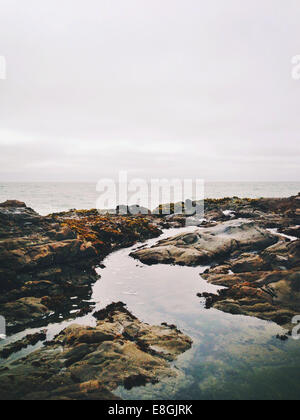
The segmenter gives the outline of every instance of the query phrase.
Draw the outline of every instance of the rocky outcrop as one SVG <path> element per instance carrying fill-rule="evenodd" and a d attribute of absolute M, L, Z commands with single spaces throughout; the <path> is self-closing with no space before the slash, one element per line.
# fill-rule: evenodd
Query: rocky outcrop
<path fill-rule="evenodd" d="M 42 217 L 24 204 L 15 201 L 3 203 L 0 207 L 0 264 L 2 276 L 0 285 L 1 289 L 10 286 L 5 284 L 6 276 L 3 271 L 14 273 L 27 272 L 55 265 L 77 262 L 81 260 L 85 261 L 97 258 L 102 258 L 117 247 L 131 245 L 138 241 L 158 236 L 161 232 L 157 227 L 151 224 L 151 220 L 143 217 L 132 217 L 112 216 L 108 217 L 97 215 L 92 212 L 75 212 L 73 216 L 66 214 L 51 215 L 50 217 Z"/>
<path fill-rule="evenodd" d="M 220 290 L 218 295 L 207 294 L 198 295 L 206 299 L 206 306 L 221 310 L 233 314 L 254 316 L 266 320 L 270 320 L 287 327 L 291 325 L 292 318 L 300 313 L 300 241 L 289 242 L 281 241 L 275 245 L 268 248 L 259 254 L 242 254 L 237 259 L 225 261 L 222 265 L 212 267 L 200 276 L 212 284 L 226 287 L 226 289 Z"/>
<path fill-rule="evenodd" d="M 181 234 L 169 239 L 160 242 L 153 247 L 139 250 L 131 254 L 135 258 L 146 264 L 156 264 L 160 263 L 169 264 L 175 264 L 191 266 L 204 265 L 214 261 L 222 259 L 231 255 L 240 253 L 246 251 L 251 251 L 264 249 L 278 241 L 278 237 L 265 230 L 258 227 L 253 223 L 245 223 L 239 221 L 235 222 L 227 222 L 208 229 L 199 229 L 192 233 Z"/>
<path fill-rule="evenodd" d="M 176 377 L 179 373 L 170 367 L 170 363 L 180 354 L 191 348 L 192 341 L 173 326 L 150 326 L 139 321 L 126 309 L 124 304 L 119 303 L 111 305 L 97 314 L 98 322 L 95 328 L 78 325 L 72 325 L 61 332 L 53 341 L 48 343 L 45 347 L 10 365 L 0 371 L 0 400 L 28 399 L 33 400 L 58 399 L 70 400 L 91 399 L 110 399 L 115 398 L 112 393 L 120 384 L 129 390 L 133 387 L 157 382 L 161 379 Z"/>
<path fill-rule="evenodd" d="M 205 200 L 205 214 L 207 226 L 190 233 L 182 234 L 160 242 L 151 248 L 142 248 L 131 255 L 146 264 L 175 264 L 191 266 L 210 265 L 210 268 L 201 276 L 214 285 L 225 287 L 217 295 L 205 293 L 198 296 L 205 299 L 207 308 L 215 308 L 232 314 L 254 316 L 261 319 L 273 321 L 288 328 L 291 326 L 292 318 L 300 313 L 300 262 L 299 241 L 295 240 L 299 235 L 300 195 L 285 199 L 254 199 L 227 198 L 219 200 Z"/>
<path fill-rule="evenodd" d="M 261 214 L 278 214 L 284 215 L 287 217 L 296 217 L 300 215 L 299 212 L 300 192 L 298 196 L 294 196 L 286 198 L 264 198 L 254 199 L 234 197 L 230 198 L 214 199 L 205 199 L 205 211 L 218 210 L 223 210 L 221 211 L 230 210 L 236 212 L 244 211 L 243 212 L 248 211 L 248 215 L 254 213 L 258 216 Z"/>
<path fill-rule="evenodd" d="M 136 242 L 161 235 L 161 231 L 152 216 L 100 216 L 96 210 L 84 211 L 73 211 L 42 217 L 23 203 L 16 201 L 8 201 L 0 205 L 0 314 L 6 317 L 8 328 L 22 328 L 31 323 L 42 322 L 51 314 L 56 318 L 60 316 L 69 317 L 74 304 L 69 298 L 80 295 L 81 300 L 89 298 L 91 293 L 91 286 L 99 277 L 94 269 L 106 255 L 118 248 L 132 245 Z M 81 303 L 78 307 L 77 315 L 86 314 L 90 307 Z"/>
<path fill-rule="evenodd" d="M 206 199 L 203 201 L 195 201 L 187 200 L 184 202 L 172 203 L 161 205 L 154 210 L 152 214 L 163 215 L 173 215 L 180 216 L 188 220 L 191 216 L 205 217 L 208 222 L 223 221 L 229 220 L 233 218 L 246 218 L 255 219 L 259 226 L 273 228 L 285 226 L 300 225 L 300 193 L 296 196 L 285 198 L 264 198 L 256 199 L 233 197 L 227 197 L 220 199 Z"/>
<path fill-rule="evenodd" d="M 41 326 L 46 325 L 51 321 L 57 321 L 61 317 L 66 318 L 84 315 L 91 309 L 93 304 L 90 300 L 92 292 L 92 284 L 96 282 L 100 277 L 95 270 L 96 269 L 74 264 L 73 268 L 69 266 L 54 266 L 43 270 L 26 273 L 20 273 L 14 276 L 14 285 L 10 290 L 2 291 L 0 298 L 0 314 L 6 318 L 8 331 L 17 331 L 21 330 L 27 326 Z"/>
<path fill-rule="evenodd" d="M 86 241 L 79 240 L 76 233 L 69 228 L 49 218 L 39 216 L 36 212 L 29 208 L 23 203 L 15 202 L 8 202 L 1 205 L 0 210 L 0 287 L 2 291 L 11 289 L 18 285 L 18 274 L 31 272 L 62 264 L 80 260 L 86 260 L 96 256 L 95 249 Z"/>

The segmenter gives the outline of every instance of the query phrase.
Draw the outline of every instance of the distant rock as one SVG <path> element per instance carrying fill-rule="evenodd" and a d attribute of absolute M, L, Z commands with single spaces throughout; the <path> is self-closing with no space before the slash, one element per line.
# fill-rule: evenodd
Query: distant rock
<path fill-rule="evenodd" d="M 135 205 L 131 205 L 129 206 L 125 205 L 121 205 L 117 206 L 115 213 L 118 215 L 126 215 L 130 216 L 143 215 L 151 215 L 151 211 L 145 207 L 144 207 L 137 204 Z"/>
<path fill-rule="evenodd" d="M 15 200 L 7 200 L 6 202 L 2 203 L 0 203 L 0 207 L 5 208 L 25 208 L 27 207 L 25 203 Z"/>

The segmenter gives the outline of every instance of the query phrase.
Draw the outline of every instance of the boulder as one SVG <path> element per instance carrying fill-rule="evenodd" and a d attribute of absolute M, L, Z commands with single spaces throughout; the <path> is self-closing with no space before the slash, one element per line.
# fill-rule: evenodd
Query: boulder
<path fill-rule="evenodd" d="M 27 207 L 25 203 L 15 200 L 7 200 L 6 202 L 2 203 L 0 203 L 0 207 L 3 208 L 25 208 Z"/>
<path fill-rule="evenodd" d="M 193 233 L 184 233 L 160 242 L 152 248 L 146 248 L 132 253 L 131 256 L 146 264 L 157 264 L 161 263 L 170 264 L 188 265 L 189 266 L 204 265 L 213 261 L 223 259 L 237 252 L 251 251 L 264 249 L 278 241 L 278 236 L 272 234 L 266 230 L 259 228 L 253 223 L 244 223 L 231 221 L 221 224 L 209 229 L 198 229 Z"/>

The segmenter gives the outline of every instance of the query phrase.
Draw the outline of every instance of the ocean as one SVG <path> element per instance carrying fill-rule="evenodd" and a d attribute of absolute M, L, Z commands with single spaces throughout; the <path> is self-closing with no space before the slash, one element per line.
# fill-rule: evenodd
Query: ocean
<path fill-rule="evenodd" d="M 22 201 L 42 215 L 46 215 L 55 212 L 66 211 L 70 209 L 88 209 L 95 208 L 99 194 L 96 189 L 96 183 L 0 183 L 0 202 L 12 199 Z M 300 190 L 300 182 L 208 182 L 204 184 L 205 198 L 220 198 L 237 196 L 243 198 L 247 197 L 251 198 L 270 197 L 288 197 L 293 195 L 297 195 Z M 148 207 L 148 201 L 142 197 L 140 205 Z M 182 199 L 200 199 L 203 197 L 192 197 L 186 196 Z M 161 203 L 157 202 L 156 206 Z"/>

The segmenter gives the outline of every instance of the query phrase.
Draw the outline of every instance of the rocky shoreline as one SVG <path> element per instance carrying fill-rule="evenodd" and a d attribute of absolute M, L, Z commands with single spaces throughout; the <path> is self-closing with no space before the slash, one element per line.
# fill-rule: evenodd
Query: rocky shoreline
<path fill-rule="evenodd" d="M 181 234 L 160 242 L 150 248 L 145 248 L 132 253 L 133 257 L 146 264 L 175 264 L 191 266 L 207 265 L 211 266 L 200 276 L 211 284 L 224 287 L 218 294 L 199 293 L 199 297 L 205 299 L 207 308 L 214 308 L 235 315 L 247 315 L 274 322 L 290 330 L 292 318 L 300 313 L 300 243 L 299 236 L 300 214 L 300 195 L 286 199 L 260 199 L 256 200 L 240 199 L 206 200 L 206 222 L 194 232 Z"/>
<path fill-rule="evenodd" d="M 91 286 L 100 278 L 95 269 L 109 253 L 119 248 L 130 246 L 137 242 L 157 237 L 162 233 L 160 227 L 161 219 L 150 216 L 104 216 L 95 211 L 74 211 L 42 217 L 23 203 L 16 201 L 10 201 L 0 204 L 0 312 L 6 319 L 8 328 L 14 330 L 26 327 L 34 322 L 41 322 L 49 316 L 53 318 L 68 315 L 73 303 L 70 298 L 77 295 L 83 301 L 91 297 Z M 78 311 L 74 316 L 84 315 L 90 309 L 85 305 L 79 303 Z"/>
<path fill-rule="evenodd" d="M 24 331 L 29 328 L 41 328 L 58 321 L 76 319 L 95 310 L 91 300 L 92 286 L 100 277 L 96 270 L 107 255 L 115 250 L 162 235 L 161 229 L 177 226 L 176 222 L 168 222 L 162 218 L 150 215 L 125 216 L 119 215 L 101 215 L 96 210 L 86 211 L 77 211 L 41 216 L 21 202 L 9 201 L 0 205 L 0 314 L 6 318 L 8 334 Z M 1 366 L 0 371 L 0 399 L 116 399 L 112 391 L 119 386 L 130 387 L 158 382 L 160 378 L 173 377 L 179 374 L 169 365 L 177 356 L 191 347 L 192 341 L 173 326 L 164 325 L 156 327 L 140 323 L 120 302 L 92 315 L 98 319 L 96 328 L 73 325 L 60 332 L 54 340 L 47 342 L 47 330 L 28 335 L 0 349 Z M 12 362 L 4 363 L 11 355 L 38 343 L 43 344 L 41 348 L 25 357 Z"/>
<path fill-rule="evenodd" d="M 0 369 L 0 400 L 67 400 L 116 399 L 112 392 L 119 386 L 123 386 L 127 389 L 149 383 L 156 383 L 161 379 L 177 377 L 178 373 L 169 365 L 177 356 L 190 348 L 192 344 L 191 339 L 172 326 L 150 326 L 141 322 L 125 309 L 125 304 L 118 302 L 93 315 L 98 319 L 96 328 L 73 325 L 60 332 L 58 336 L 50 342 L 46 342 L 43 348 L 15 362 L 8 368 Z"/>
<path fill-rule="evenodd" d="M 0 205 L 0 314 L 6 318 L 9 335 L 30 328 L 40 328 L 39 333 L 29 335 L 0 349 L 0 359 L 6 359 L 12 354 L 37 343 L 44 343 L 40 349 L 26 357 L 0 367 L 0 399 L 115 399 L 112 392 L 119 386 L 130 387 L 152 383 L 177 374 L 169 363 L 192 346 L 192 340 L 183 334 L 174 326 L 163 325 L 155 327 L 141 323 L 120 302 L 92 315 L 98 320 L 95 328 L 73 325 L 60 332 L 51 342 L 47 342 L 46 330 L 40 329 L 58 321 L 76 319 L 94 311 L 94 304 L 91 300 L 92 286 L 100 277 L 98 273 L 104 258 L 112 252 L 161 235 L 163 229 L 193 225 L 195 230 L 159 242 L 151 248 L 142 246 L 130 255 L 146 264 L 174 264 L 195 267 L 208 267 L 201 275 L 206 281 L 221 288 L 218 294 L 198 294 L 208 307 L 235 315 L 247 315 L 274 322 L 290 330 L 292 317 L 300 313 L 300 195 L 284 199 L 256 199 L 227 198 L 220 200 L 205 200 L 205 219 L 176 213 L 176 208 L 182 208 L 182 203 L 170 206 L 173 214 L 163 215 L 163 205 L 153 215 L 148 211 L 143 215 L 100 214 L 95 210 L 74 210 L 42 217 L 19 201 L 9 201 Z"/>

